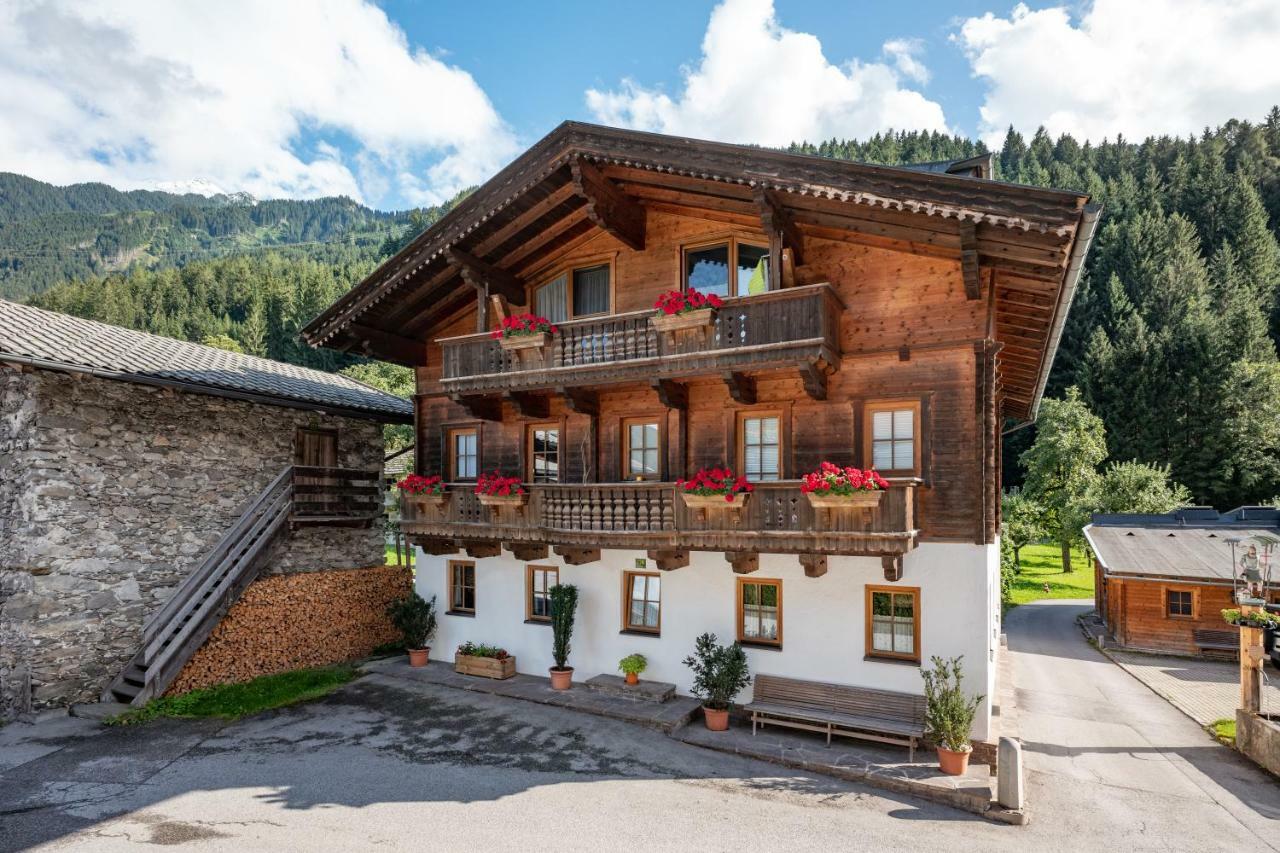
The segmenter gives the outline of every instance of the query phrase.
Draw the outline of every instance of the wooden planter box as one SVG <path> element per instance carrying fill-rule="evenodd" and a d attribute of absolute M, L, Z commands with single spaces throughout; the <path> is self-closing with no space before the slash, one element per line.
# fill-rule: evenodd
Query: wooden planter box
<path fill-rule="evenodd" d="M 709 328 L 714 321 L 714 308 L 706 308 L 698 310 L 675 315 L 657 314 L 650 317 L 651 325 L 659 332 L 673 332 L 690 329 Z"/>
<path fill-rule="evenodd" d="M 740 492 L 734 495 L 731 500 L 726 500 L 724 495 L 701 495 L 685 492 L 680 492 L 686 506 L 692 509 L 706 510 L 711 509 L 741 509 L 751 494 L 747 492 Z"/>
<path fill-rule="evenodd" d="M 549 335 L 545 331 L 534 334 L 500 338 L 500 345 L 504 351 L 541 350 L 549 343 Z"/>
<path fill-rule="evenodd" d="M 526 504 L 528 496 L 527 492 L 519 495 L 488 495 L 482 494 L 476 496 L 482 505 L 493 507 L 522 507 Z"/>
<path fill-rule="evenodd" d="M 883 490 L 859 492 L 848 496 L 815 493 L 813 492 L 807 493 L 807 497 L 814 508 L 821 509 L 837 509 L 846 508 L 873 509 L 878 507 L 884 494 Z"/>
<path fill-rule="evenodd" d="M 514 656 L 510 656 L 504 659 L 466 655 L 455 653 L 455 672 L 462 674 L 477 676 L 501 680 L 513 677 L 516 673 L 516 660 Z"/>

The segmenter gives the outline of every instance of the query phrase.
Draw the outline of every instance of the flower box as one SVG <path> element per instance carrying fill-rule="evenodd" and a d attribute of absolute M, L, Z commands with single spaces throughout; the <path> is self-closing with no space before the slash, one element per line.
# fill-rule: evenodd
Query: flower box
<path fill-rule="evenodd" d="M 548 344 L 550 337 L 547 332 L 538 332 L 533 334 L 521 335 L 516 335 L 500 338 L 500 344 L 502 349 L 506 351 L 518 351 L 542 349 Z"/>
<path fill-rule="evenodd" d="M 469 655 L 459 653 L 455 653 L 455 672 L 463 674 L 501 680 L 513 677 L 516 673 L 516 660 L 514 656 L 508 656 L 503 658 Z"/>
<path fill-rule="evenodd" d="M 814 492 L 808 492 L 806 496 L 813 507 L 817 509 L 839 509 L 846 508 L 873 509 L 879 506 L 882 496 L 886 493 L 882 490 L 866 490 L 844 495 Z"/>
<path fill-rule="evenodd" d="M 528 495 L 524 493 L 519 494 L 501 495 L 478 494 L 477 498 L 482 505 L 493 507 L 521 507 L 525 505 Z"/>
<path fill-rule="evenodd" d="M 701 495 L 685 492 L 680 492 L 686 506 L 692 509 L 741 509 L 751 494 L 747 492 L 740 492 L 728 497 L 722 494 Z"/>
<path fill-rule="evenodd" d="M 650 322 L 654 329 L 661 333 L 673 332 L 691 329 L 708 328 L 714 323 L 715 309 L 711 308 L 706 308 L 678 314 L 659 314 L 650 316 Z"/>

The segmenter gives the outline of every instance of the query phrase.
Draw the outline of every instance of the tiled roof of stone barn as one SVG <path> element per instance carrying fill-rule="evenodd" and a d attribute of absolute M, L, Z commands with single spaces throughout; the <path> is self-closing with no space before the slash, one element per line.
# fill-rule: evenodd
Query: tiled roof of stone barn
<path fill-rule="evenodd" d="M 265 404 L 318 409 L 381 421 L 411 422 L 413 410 L 409 402 L 342 375 L 333 374 L 97 322 L 0 299 L 0 361 L 17 362 L 50 369 L 89 373 L 109 378 L 251 400 Z"/>

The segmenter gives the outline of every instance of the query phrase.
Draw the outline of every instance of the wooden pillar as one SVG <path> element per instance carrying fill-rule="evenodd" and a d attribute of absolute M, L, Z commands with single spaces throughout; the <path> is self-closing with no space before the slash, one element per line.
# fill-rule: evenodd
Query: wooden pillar
<path fill-rule="evenodd" d="M 1263 629 L 1241 625 L 1239 629 L 1240 643 L 1239 655 L 1240 667 L 1240 709 L 1251 714 L 1259 714 L 1261 709 L 1262 668 L 1263 664 Z M 1254 605 L 1242 604 L 1240 610 L 1242 617 L 1261 612 L 1264 608 Z"/>

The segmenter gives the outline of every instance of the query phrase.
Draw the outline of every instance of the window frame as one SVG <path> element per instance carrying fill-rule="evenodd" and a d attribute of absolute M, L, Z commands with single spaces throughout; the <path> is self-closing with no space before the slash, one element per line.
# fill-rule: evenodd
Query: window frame
<path fill-rule="evenodd" d="M 475 482 L 483 469 L 481 458 L 480 426 L 475 424 L 445 427 L 445 460 L 448 477 L 447 481 L 451 483 L 458 482 Z M 474 436 L 475 440 L 476 477 L 461 479 L 457 476 L 457 461 L 455 437 L 464 434 L 470 434 Z"/>
<path fill-rule="evenodd" d="M 475 562 L 470 560 L 448 560 L 446 564 L 446 575 L 448 594 L 448 607 L 445 611 L 446 615 L 475 617 L 478 607 L 478 579 Z M 472 572 L 471 592 L 473 605 L 470 609 L 463 607 L 455 607 L 456 570 L 470 568 Z M 465 582 L 461 587 L 466 589 Z"/>
<path fill-rule="evenodd" d="M 581 257 L 561 262 L 538 273 L 534 283 L 527 287 L 527 303 L 532 311 L 536 303 L 536 293 L 542 287 L 553 282 L 557 278 L 562 275 L 566 276 L 566 301 L 565 310 L 568 320 L 610 316 L 616 312 L 617 283 L 616 268 L 616 252 Z M 603 312 L 577 315 L 573 312 L 574 298 L 574 273 L 586 270 L 606 265 L 609 270 L 609 309 Z"/>
<path fill-rule="evenodd" d="M 913 414 L 913 428 L 912 447 L 913 467 L 909 469 L 877 469 L 883 476 L 901 476 L 920 477 L 922 470 L 922 447 L 923 441 L 922 404 L 920 398 L 872 399 L 863 403 L 863 441 L 862 454 L 863 468 L 874 468 L 874 416 L 876 412 L 911 410 Z"/>
<path fill-rule="evenodd" d="M 767 254 L 770 250 L 770 242 L 767 236 L 758 237 L 746 236 L 736 232 L 729 232 L 714 237 L 679 245 L 680 288 L 683 293 L 688 290 L 688 253 L 715 248 L 722 245 L 727 245 L 729 274 L 728 278 L 729 292 L 725 298 L 735 298 L 741 296 L 760 296 L 781 289 L 781 283 L 766 282 L 772 286 L 767 288 L 764 294 L 737 293 L 738 244 L 742 243 L 757 249 L 763 249 Z"/>
<path fill-rule="evenodd" d="M 531 484 L 536 482 L 541 483 L 559 484 L 565 482 L 563 476 L 564 470 L 565 420 L 530 423 L 526 426 L 524 446 L 524 463 L 525 481 Z M 534 480 L 534 463 L 535 459 L 534 442 L 534 432 L 540 429 L 545 431 L 554 429 L 557 433 L 557 474 L 558 480 Z"/>
<path fill-rule="evenodd" d="M 774 649 L 781 649 L 783 642 L 783 616 L 784 612 L 783 581 L 779 578 L 737 577 L 736 584 L 735 630 L 738 643 L 747 646 Z M 776 587 L 777 595 L 777 639 L 754 638 L 746 637 L 743 629 L 744 619 L 744 601 L 743 590 L 746 585 L 772 585 Z"/>
<path fill-rule="evenodd" d="M 628 570 L 623 572 L 622 585 L 622 612 L 621 616 L 622 626 L 621 633 L 658 637 L 661 635 L 663 605 L 662 600 L 662 572 L 635 570 Z M 630 618 L 633 582 L 634 577 L 653 578 L 659 580 L 659 588 L 657 601 L 658 607 L 658 625 L 653 628 L 643 625 L 632 625 Z M 645 587 L 646 603 L 652 600 L 647 597 L 650 582 L 646 581 Z"/>
<path fill-rule="evenodd" d="M 922 659 L 920 642 L 922 617 L 921 596 L 921 588 L 890 585 L 878 585 L 868 584 L 865 588 L 865 607 L 864 611 L 865 631 L 865 649 L 864 658 L 868 660 L 882 660 L 914 663 L 918 665 Z M 888 593 L 894 595 L 910 595 L 913 599 L 913 650 L 911 654 L 880 650 L 874 647 L 873 597 L 875 593 Z"/>
<path fill-rule="evenodd" d="M 626 481 L 635 481 L 636 477 L 631 468 L 631 451 L 630 432 L 632 426 L 656 424 L 658 433 L 657 453 L 658 457 L 657 472 L 653 477 L 641 475 L 641 481 L 650 482 L 663 482 L 666 472 L 666 432 L 665 415 L 655 414 L 651 415 L 638 415 L 626 417 L 620 420 L 621 442 L 621 458 L 620 462 L 621 480 Z"/>
<path fill-rule="evenodd" d="M 1164 618 L 1173 620 L 1194 621 L 1199 618 L 1199 596 L 1195 587 L 1180 585 L 1162 585 L 1161 592 L 1162 607 Z M 1178 613 L 1171 613 L 1169 606 L 1170 602 L 1169 597 L 1170 593 L 1188 594 L 1190 598 L 1190 612 L 1186 614 Z"/>
<path fill-rule="evenodd" d="M 552 587 L 559 583 L 559 566 L 530 563 L 526 567 L 525 622 L 532 624 L 544 624 L 549 625 L 551 621 L 550 615 L 544 616 L 539 616 L 535 614 L 533 605 L 536 588 L 534 582 L 535 573 L 540 572 L 554 574 L 554 582 L 546 585 L 545 591 L 549 607 L 549 592 Z"/>
<path fill-rule="evenodd" d="M 752 484 L 778 482 L 787 479 L 788 469 L 786 458 L 788 447 L 786 424 L 788 411 L 782 409 L 742 409 L 735 412 L 734 440 L 735 454 L 735 473 L 746 478 L 746 467 L 745 420 L 750 419 L 776 418 L 778 425 L 778 466 L 776 479 L 751 480 Z"/>

